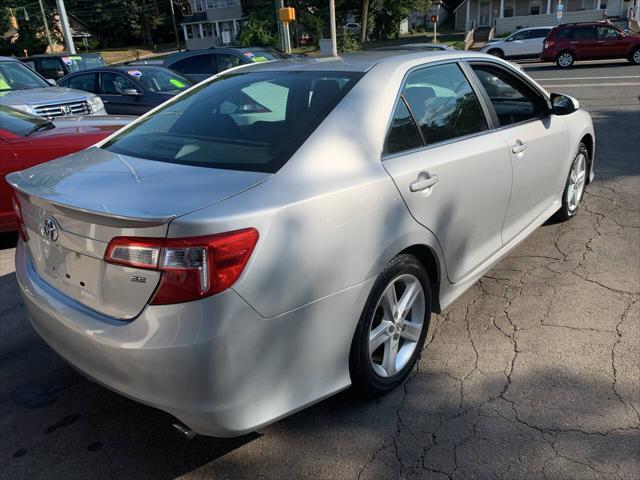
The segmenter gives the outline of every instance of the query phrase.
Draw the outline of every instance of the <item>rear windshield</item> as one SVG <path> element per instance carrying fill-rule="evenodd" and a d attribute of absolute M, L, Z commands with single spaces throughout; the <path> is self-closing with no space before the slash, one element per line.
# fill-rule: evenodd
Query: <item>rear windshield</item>
<path fill-rule="evenodd" d="M 231 73 L 194 88 L 180 97 L 168 102 L 161 108 L 107 142 L 102 148 L 115 153 L 165 162 L 227 169 L 256 171 L 274 173 L 280 168 L 359 79 L 363 74 L 348 72 L 277 72 Z"/>
<path fill-rule="evenodd" d="M 73 72 L 106 66 L 104 59 L 99 55 L 72 55 L 68 56 L 65 56 L 61 58 L 64 63 L 68 66 L 70 72 Z"/>

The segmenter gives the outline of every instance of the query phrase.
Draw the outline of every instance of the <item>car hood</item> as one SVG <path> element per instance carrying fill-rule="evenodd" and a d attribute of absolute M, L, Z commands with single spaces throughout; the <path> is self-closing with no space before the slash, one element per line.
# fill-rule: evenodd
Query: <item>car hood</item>
<path fill-rule="evenodd" d="M 28 195 L 32 195 L 56 205 L 107 216 L 135 219 L 165 221 L 221 201 L 261 183 L 271 175 L 267 173 L 227 170 L 174 164 L 116 154 L 96 147 L 91 148 L 26 170 L 8 175 L 7 180 L 13 187 Z"/>
<path fill-rule="evenodd" d="M 53 87 L 48 87 L 20 90 L 15 90 L 4 92 L 0 92 L 0 104 L 9 105 L 42 105 L 68 103 L 79 101 L 83 101 L 94 96 L 94 94 L 78 90 L 60 87 Z"/>

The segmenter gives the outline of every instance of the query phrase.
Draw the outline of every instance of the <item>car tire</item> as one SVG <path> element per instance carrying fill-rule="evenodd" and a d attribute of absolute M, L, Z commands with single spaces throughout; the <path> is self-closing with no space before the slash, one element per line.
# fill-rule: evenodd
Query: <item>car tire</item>
<path fill-rule="evenodd" d="M 406 379 L 417 362 L 426 338 L 431 314 L 431 285 L 429 277 L 421 262 L 414 255 L 402 254 L 397 256 L 389 263 L 378 277 L 370 293 L 358 323 L 352 342 L 349 361 L 351 378 L 354 388 L 363 393 L 376 396 L 384 394 L 394 389 Z M 406 308 L 407 302 L 411 297 L 410 307 Z"/>
<path fill-rule="evenodd" d="M 562 198 L 562 205 L 555 216 L 558 221 L 566 221 L 575 216 L 579 208 L 579 204 L 582 199 L 588 178 L 589 172 L 589 155 L 586 146 L 582 143 L 580 143 L 576 154 L 572 162 L 563 193 Z"/>
<path fill-rule="evenodd" d="M 575 54 L 570 51 L 562 51 L 556 57 L 555 61 L 558 67 L 563 68 L 569 68 L 574 64 L 575 60 Z"/>
<path fill-rule="evenodd" d="M 638 47 L 632 52 L 629 58 L 630 62 L 636 65 L 640 65 L 640 47 Z"/>
<path fill-rule="evenodd" d="M 504 53 L 501 49 L 495 48 L 487 51 L 488 54 L 495 56 L 499 58 L 504 58 Z"/>

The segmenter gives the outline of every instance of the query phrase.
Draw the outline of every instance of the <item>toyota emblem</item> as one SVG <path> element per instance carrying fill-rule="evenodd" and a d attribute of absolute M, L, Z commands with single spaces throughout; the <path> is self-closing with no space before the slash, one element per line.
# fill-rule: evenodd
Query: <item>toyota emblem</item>
<path fill-rule="evenodd" d="M 46 238 L 54 242 L 58 239 L 58 227 L 56 221 L 52 217 L 48 217 L 43 220 L 40 229 L 41 235 Z"/>

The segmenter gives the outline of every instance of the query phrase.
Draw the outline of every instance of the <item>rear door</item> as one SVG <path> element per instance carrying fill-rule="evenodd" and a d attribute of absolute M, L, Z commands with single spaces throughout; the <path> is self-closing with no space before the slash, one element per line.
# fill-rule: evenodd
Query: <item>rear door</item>
<path fill-rule="evenodd" d="M 526 51 L 527 55 L 532 57 L 540 55 L 543 49 L 544 41 L 548 34 L 550 30 L 548 29 L 534 29 L 530 31 L 529 39 L 527 41 L 527 49 Z"/>
<path fill-rule="evenodd" d="M 444 63 L 414 69 L 407 77 L 401 91 L 386 141 L 383 165 L 394 180 L 411 213 L 416 220 L 434 233 L 443 249 L 449 280 L 457 283 L 502 247 L 501 230 L 508 203 L 511 186 L 511 168 L 509 154 L 502 134 L 491 131 L 486 108 L 473 89 L 461 66 L 456 63 Z"/>
<path fill-rule="evenodd" d="M 11 197 L 12 191 L 8 184 L 4 179 L 7 174 L 21 169 L 17 157 L 15 153 L 8 142 L 3 138 L 0 132 L 0 232 L 4 231 L 10 228 L 13 229 L 15 221 L 11 201 Z"/>
<path fill-rule="evenodd" d="M 574 38 L 570 42 L 571 47 L 574 49 L 577 55 L 578 59 L 594 59 L 599 58 L 601 48 L 598 43 L 598 31 L 596 25 L 587 25 L 574 28 Z"/>
<path fill-rule="evenodd" d="M 525 30 L 513 34 L 505 44 L 505 55 L 508 57 L 521 57 L 527 55 L 530 30 Z"/>
<path fill-rule="evenodd" d="M 509 148 L 511 159 L 513 180 L 511 196 L 503 230 L 503 240 L 505 244 L 537 219 L 556 202 L 563 187 L 568 173 L 562 170 L 568 151 L 566 128 L 563 118 L 550 115 L 547 102 L 543 95 L 516 73 L 494 63 L 471 62 L 470 65 L 477 76 L 494 113 L 494 120 L 499 126 L 498 133 L 502 135 Z"/>
<path fill-rule="evenodd" d="M 60 82 L 60 86 L 90 92 L 95 94 L 99 94 L 98 83 L 98 73 L 84 73 L 67 77 Z"/>

